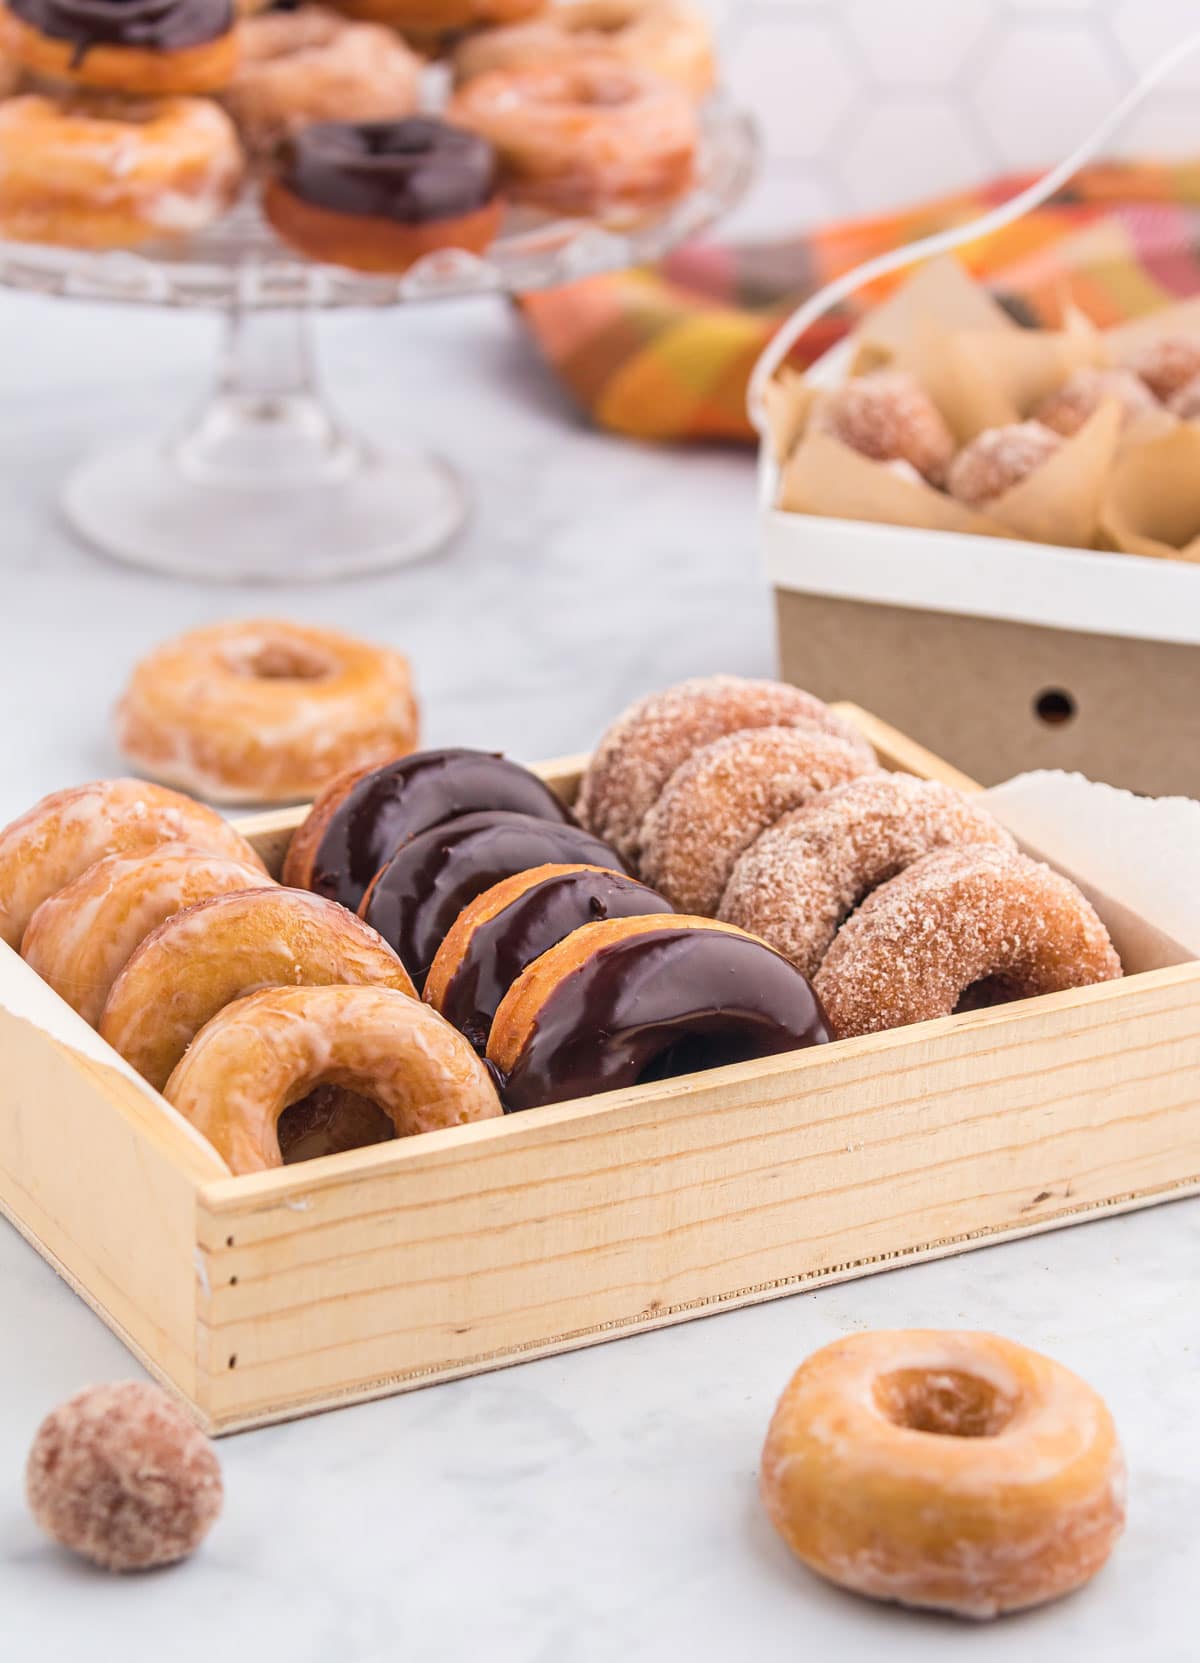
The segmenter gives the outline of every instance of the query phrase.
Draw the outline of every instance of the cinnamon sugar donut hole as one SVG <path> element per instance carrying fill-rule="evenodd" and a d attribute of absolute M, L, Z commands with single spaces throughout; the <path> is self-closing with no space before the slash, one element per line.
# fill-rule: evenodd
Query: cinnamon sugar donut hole
<path fill-rule="evenodd" d="M 378 764 L 414 749 L 418 738 L 418 714 L 408 660 L 401 654 L 328 629 L 269 619 L 221 623 L 197 629 L 159 646 L 137 665 L 115 712 L 116 739 L 127 757 L 146 773 L 218 801 L 288 802 L 312 797 L 335 776 L 354 767 Z"/>
<path fill-rule="evenodd" d="M 640 849 L 642 823 L 672 774 L 698 750 L 727 734 L 760 727 L 794 726 L 819 729 L 847 741 L 873 763 L 875 755 L 861 735 L 814 695 L 784 683 L 721 675 L 689 679 L 638 701 L 623 713 L 598 742 L 583 779 L 575 809 L 583 824 L 610 843 L 628 860 L 636 857 Z"/>
<path fill-rule="evenodd" d="M 1173 414 L 1185 421 L 1193 421 L 1200 417 L 1200 373 L 1171 396 L 1168 407 Z"/>
<path fill-rule="evenodd" d="M 1060 449 L 1064 441 L 1060 435 L 1035 419 L 983 431 L 957 454 L 950 466 L 946 482 L 949 494 L 967 506 L 978 508 L 1022 482 Z"/>
<path fill-rule="evenodd" d="M 1112 1418 L 1100 1395 L 1065 1367 L 1014 1342 L 987 1333 L 919 1331 L 855 1333 L 822 1348 L 804 1361 L 781 1397 L 768 1431 L 761 1463 L 761 1496 L 771 1520 L 793 1553 L 812 1570 L 835 1584 L 875 1599 L 984 1619 L 1057 1599 L 1088 1582 L 1106 1562 L 1124 1526 L 1125 1467 Z"/>
<path fill-rule="evenodd" d="M 1200 336 L 1174 335 L 1150 341 L 1133 353 L 1126 366 L 1142 379 L 1160 401 L 1168 402 L 1200 373 Z"/>
<path fill-rule="evenodd" d="M 877 462 L 905 462 L 930 483 L 941 484 L 954 453 L 954 439 L 940 412 L 916 378 L 903 371 L 883 370 L 852 378 L 819 400 L 813 414 L 812 429 L 829 434 L 850 448 Z"/>
<path fill-rule="evenodd" d="M 871 891 L 932 850 L 955 844 L 988 842 L 1009 850 L 1016 847 L 1011 835 L 981 807 L 943 783 L 880 771 L 828 791 L 774 823 L 744 853 L 734 867 L 720 903 L 718 916 L 762 937 L 810 977 L 814 975 L 842 923 Z"/>
<path fill-rule="evenodd" d="M 747 730 L 720 738 L 696 753 L 674 773 L 642 825 L 641 875 L 682 913 L 715 915 L 738 856 L 763 832 L 787 813 L 819 794 L 876 768 L 859 746 L 818 729 L 767 727 Z"/>
<path fill-rule="evenodd" d="M 1074 372 L 1061 387 L 1052 393 L 1034 409 L 1033 418 L 1062 437 L 1069 438 L 1081 429 L 1106 399 L 1114 399 L 1121 408 L 1123 427 L 1138 417 L 1160 409 L 1159 402 L 1143 380 L 1128 369 L 1084 367 Z"/>
<path fill-rule="evenodd" d="M 944 848 L 925 856 L 875 891 L 839 931 L 813 982 L 840 1039 L 952 1015 L 955 1010 L 1077 988 L 1121 977 L 1122 968 L 1105 926 L 1078 888 L 1049 867 L 1012 850 L 986 844 Z"/>

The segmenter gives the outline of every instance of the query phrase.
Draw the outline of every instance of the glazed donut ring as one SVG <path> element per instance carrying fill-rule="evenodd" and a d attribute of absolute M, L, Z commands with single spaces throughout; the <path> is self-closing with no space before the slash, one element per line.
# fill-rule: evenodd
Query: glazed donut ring
<path fill-rule="evenodd" d="M 493 1020 L 486 1057 L 500 1076 L 506 1108 L 520 1110 L 826 1042 L 831 1035 L 810 984 L 768 946 L 734 927 L 695 917 L 660 916 L 608 919 L 581 927 L 530 963 L 502 1000 Z"/>
<path fill-rule="evenodd" d="M 160 646 L 137 665 L 115 712 L 117 739 L 128 758 L 147 773 L 219 801 L 289 802 L 311 797 L 337 775 L 353 767 L 376 764 L 413 748 L 418 738 L 418 714 L 406 657 L 333 631 L 276 620 L 256 620 L 217 624 L 198 629 Z"/>
<path fill-rule="evenodd" d="M 628 860 L 639 854 L 642 823 L 672 774 L 698 750 L 725 735 L 752 728 L 787 726 L 813 727 L 840 737 L 861 749 L 866 760 L 874 762 L 874 754 L 861 736 L 814 695 L 783 683 L 720 675 L 689 680 L 644 698 L 624 713 L 599 741 L 584 777 L 575 810 L 584 824 L 608 841 Z"/>
<path fill-rule="evenodd" d="M 981 1619 L 1043 1603 L 1087 1583 L 1106 1562 L 1124 1524 L 1124 1463 L 1112 1419 L 1100 1395 L 1061 1365 L 1009 1340 L 980 1332 L 884 1331 L 853 1334 L 812 1354 L 793 1377 L 774 1413 L 761 1460 L 761 1494 L 773 1524 L 798 1558 L 830 1582 L 874 1598 Z"/>
<path fill-rule="evenodd" d="M 748 848 L 735 865 L 719 907 L 719 917 L 762 937 L 810 977 L 814 975 L 842 923 L 872 890 L 936 847 L 967 843 L 993 843 L 1004 849 L 1016 848 L 1011 835 L 981 807 L 946 785 L 905 775 L 879 772 L 840 786 L 780 819 Z"/>
<path fill-rule="evenodd" d="M 197 1036 L 166 1084 L 165 1096 L 211 1142 L 235 1175 L 262 1171 L 283 1165 L 277 1128 L 281 1113 L 323 1085 L 337 1086 L 378 1103 L 392 1122 L 396 1136 L 407 1136 L 498 1116 L 503 1112 L 487 1070 L 467 1041 L 435 1012 L 397 989 L 380 987 L 308 986 L 262 990 L 225 1007 Z"/>
<path fill-rule="evenodd" d="M 393 989 L 415 999 L 415 989 L 395 954 L 366 924 L 337 904 L 308 893 L 277 887 L 215 897 L 174 915 L 144 939 L 114 982 L 98 1024 L 101 1035 L 159 1091 L 199 1030 L 227 1005 L 252 992 L 271 986 L 366 985 Z"/>
<path fill-rule="evenodd" d="M 787 813 L 830 789 L 877 768 L 859 746 L 817 729 L 790 727 L 749 729 L 721 738 L 697 752 L 677 769 L 643 822 L 640 870 L 644 879 L 664 894 L 678 911 L 711 916 L 716 913 L 737 858 L 762 833 Z"/>
<path fill-rule="evenodd" d="M 1010 999 L 1037 996 L 1121 977 L 1122 967 L 1104 925 L 1079 889 L 1052 869 L 1008 848 L 976 844 L 931 852 L 873 892 L 836 935 L 814 983 L 839 1038 L 888 1029 L 952 1014 L 965 998 L 972 1006 L 994 994 Z"/>
<path fill-rule="evenodd" d="M 177 843 L 247 864 L 267 881 L 264 865 L 249 844 L 217 812 L 173 791 L 140 780 L 120 779 L 91 783 L 53 793 L 0 832 L 0 939 L 16 949 L 35 909 L 105 855 L 145 851 L 164 843 Z"/>
<path fill-rule="evenodd" d="M 116 977 L 145 937 L 172 916 L 204 900 L 221 894 L 274 885 L 257 867 L 169 843 L 149 852 L 106 856 L 37 907 L 22 939 L 21 954 L 36 972 L 89 1023 L 96 1025 Z"/>
<path fill-rule="evenodd" d="M 0 8 L 0 50 L 38 78 L 138 96 L 194 95 L 214 92 L 227 84 L 238 60 L 235 15 L 228 0 L 103 0 L 7 0 Z"/>

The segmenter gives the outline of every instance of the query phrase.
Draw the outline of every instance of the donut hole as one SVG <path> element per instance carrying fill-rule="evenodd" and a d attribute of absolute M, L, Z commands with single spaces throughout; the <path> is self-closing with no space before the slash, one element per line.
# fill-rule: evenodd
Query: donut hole
<path fill-rule="evenodd" d="M 1015 1001 L 1023 997 L 1023 992 L 1009 980 L 999 975 L 991 975 L 983 978 L 967 986 L 960 995 L 954 1009 L 954 1014 L 988 1009 Z"/>
<path fill-rule="evenodd" d="M 989 1380 L 965 1371 L 915 1368 L 894 1371 L 877 1379 L 874 1390 L 876 1404 L 889 1421 L 903 1429 L 935 1435 L 967 1438 L 996 1436 L 1010 1423 L 1016 1408 L 1015 1401 Z"/>
<path fill-rule="evenodd" d="M 277 1121 L 277 1134 L 284 1164 L 288 1165 L 391 1140 L 397 1135 L 391 1119 L 379 1104 L 363 1093 L 338 1084 L 321 1083 L 286 1108 Z"/>
<path fill-rule="evenodd" d="M 688 1035 L 674 1041 L 655 1054 L 638 1075 L 638 1084 L 659 1082 L 706 1070 L 751 1060 L 759 1054 L 758 1049 L 745 1036 L 734 1033 L 706 1033 Z"/>
<path fill-rule="evenodd" d="M 329 678 L 334 672 L 335 666 L 325 654 L 303 642 L 291 640 L 262 640 L 225 648 L 225 663 L 234 673 L 249 679 L 275 681 L 316 681 Z"/>

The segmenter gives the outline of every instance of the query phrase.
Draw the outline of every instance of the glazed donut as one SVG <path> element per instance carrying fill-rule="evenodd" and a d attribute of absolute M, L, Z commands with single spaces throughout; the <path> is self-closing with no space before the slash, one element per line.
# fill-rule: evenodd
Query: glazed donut
<path fill-rule="evenodd" d="M 1060 450 L 1063 442 L 1061 435 L 1033 420 L 984 430 L 956 455 L 947 473 L 946 484 L 950 495 L 967 506 L 976 508 L 1001 496 L 1027 478 Z"/>
<path fill-rule="evenodd" d="M 528 22 L 482 32 L 467 38 L 454 53 L 454 70 L 460 82 L 489 71 L 518 69 L 575 59 L 594 52 L 619 57 L 639 68 L 679 84 L 693 99 L 701 99 L 715 86 L 716 68 L 711 24 L 702 11 L 688 0 L 561 0 Z"/>
<path fill-rule="evenodd" d="M 879 772 L 829 791 L 782 819 L 753 842 L 734 867 L 717 915 L 763 938 L 806 975 L 813 977 L 842 923 L 872 891 L 931 850 L 948 845 L 990 843 L 1005 849 L 1016 848 L 1012 836 L 979 805 L 946 785 L 905 775 Z"/>
<path fill-rule="evenodd" d="M 916 378 L 903 371 L 879 371 L 870 374 L 853 377 L 818 400 L 810 426 L 816 431 L 825 432 L 866 457 L 879 462 L 905 462 L 930 483 L 940 484 L 955 451 L 954 439 L 942 415 Z"/>
<path fill-rule="evenodd" d="M 134 247 L 152 240 L 192 234 L 219 218 L 232 205 L 242 178 L 243 158 L 232 123 L 217 105 L 197 97 L 122 101 L 73 95 L 64 99 L 30 93 L 0 103 L 0 236 L 18 241 L 101 249 Z"/>
<path fill-rule="evenodd" d="M 414 747 L 418 736 L 418 713 L 406 657 L 332 631 L 275 620 L 212 624 L 160 645 L 137 665 L 114 714 L 117 740 L 128 759 L 149 774 L 221 801 L 286 801 L 308 798 L 346 768 L 375 764 Z"/>
<path fill-rule="evenodd" d="M 1100 1395 L 1060 1364 L 1016 1343 L 985 1332 L 857 1332 L 809 1356 L 787 1386 L 771 1421 L 761 1461 L 761 1492 L 769 1517 L 793 1553 L 820 1576 L 868 1597 L 983 1619 L 1042 1603 L 1081 1587 L 1105 1564 L 1124 1525 L 1125 1467 L 1112 1418 Z"/>
<path fill-rule="evenodd" d="M 50 794 L 0 832 L 0 939 L 16 949 L 36 908 L 107 854 L 143 852 L 163 843 L 176 843 L 250 865 L 266 883 L 265 867 L 250 845 L 215 811 L 163 787 L 131 778 L 89 783 Z"/>
<path fill-rule="evenodd" d="M 339 0 L 340 9 L 354 16 L 389 26 L 424 42 L 435 43 L 443 37 L 471 29 L 515 23 L 531 16 L 540 10 L 546 0 Z"/>
<path fill-rule="evenodd" d="M 671 914 L 672 908 L 663 897 L 632 878 L 603 868 L 583 865 L 544 865 L 503 880 L 477 897 L 462 912 L 437 951 L 425 984 L 424 998 L 466 1036 L 479 1051 L 485 1052 L 495 1013 L 507 991 L 531 962 L 582 925 L 606 919 Z"/>
<path fill-rule="evenodd" d="M 861 737 L 815 696 L 786 684 L 719 675 L 685 681 L 633 704 L 607 731 L 595 749 L 581 785 L 576 811 L 581 821 L 631 860 L 639 854 L 642 823 L 672 774 L 698 750 L 726 734 L 759 727 L 794 726 L 816 728 L 845 739 L 861 748 L 866 759 L 874 762 L 874 754 Z"/>
<path fill-rule="evenodd" d="M 273 885 L 273 881 L 255 866 L 167 843 L 148 852 L 106 856 L 37 907 L 24 934 L 20 953 L 36 972 L 89 1023 L 96 1025 L 117 975 L 146 936 L 173 915 L 212 896 Z"/>
<path fill-rule="evenodd" d="M 1088 901 L 1072 883 L 1046 866 L 1008 848 L 977 844 L 940 849 L 925 856 L 874 891 L 838 932 L 814 980 L 836 1035 L 842 1038 L 926 1021 L 965 1008 L 1086 986 L 1121 977 L 1122 966 L 1103 924 Z"/>
<path fill-rule="evenodd" d="M 585 925 L 534 960 L 511 987 L 495 1013 L 486 1058 L 499 1075 L 506 1109 L 515 1111 L 825 1043 L 832 1037 L 811 985 L 771 948 L 734 927 L 690 916 L 615 918 Z"/>
<path fill-rule="evenodd" d="M 99 1020 L 99 1032 L 154 1088 L 161 1090 L 193 1038 L 221 1009 L 252 992 L 274 986 L 366 985 L 393 989 L 413 999 L 416 990 L 393 951 L 366 924 L 337 904 L 305 892 L 276 887 L 214 897 L 176 914 L 142 940 L 114 982 Z"/>
<path fill-rule="evenodd" d="M 1200 335 L 1171 335 L 1150 341 L 1134 352 L 1127 365 L 1149 388 L 1159 401 L 1168 402 L 1200 373 Z"/>
<path fill-rule="evenodd" d="M 334 1085 L 376 1103 L 390 1119 L 396 1136 L 402 1137 L 499 1116 L 503 1112 L 487 1070 L 465 1039 L 431 1009 L 398 990 L 384 987 L 307 986 L 269 989 L 252 994 L 223 1009 L 199 1033 L 167 1082 L 164 1095 L 213 1145 L 235 1175 L 267 1170 L 284 1164 L 277 1128 L 281 1115 L 322 1085 Z"/>
<path fill-rule="evenodd" d="M 615 210 L 650 211 L 688 191 L 693 178 L 699 131 L 694 108 L 682 89 L 616 58 L 591 55 L 567 62 L 514 70 L 496 70 L 474 78 L 458 90 L 448 108 L 449 119 L 482 135 L 498 152 L 508 193 L 514 198 L 554 213 L 596 216 Z"/>
<path fill-rule="evenodd" d="M 1127 369 L 1084 367 L 1074 372 L 1063 385 L 1038 404 L 1033 413 L 1033 419 L 1063 437 L 1070 437 L 1080 430 L 1106 399 L 1115 399 L 1121 410 L 1123 427 L 1137 418 L 1159 409 L 1158 401 L 1142 379 Z"/>
<path fill-rule="evenodd" d="M 676 770 L 643 822 L 640 870 L 644 879 L 664 894 L 678 911 L 714 916 L 739 855 L 784 814 L 837 785 L 877 769 L 859 746 L 818 729 L 791 727 L 749 729 L 720 738 L 694 754 Z"/>
<path fill-rule="evenodd" d="M 28 71 L 53 81 L 80 84 L 103 90 L 150 97 L 210 93 L 228 84 L 237 63 L 236 19 L 231 0 L 5 0 L 0 9 L 0 50 Z"/>
<path fill-rule="evenodd" d="M 222 97 L 248 149 L 258 157 L 271 154 L 282 139 L 304 125 L 348 118 L 358 121 L 392 121 L 411 114 L 419 104 L 421 61 L 393 32 L 373 25 L 349 22 L 322 6 L 306 4 L 291 12 L 270 12 L 247 19 L 240 26 L 240 59 L 236 74 Z"/>
<path fill-rule="evenodd" d="M 426 255 L 447 247 L 482 254 L 497 237 L 502 211 L 497 189 L 498 168 L 494 151 L 484 138 L 430 117 L 414 116 L 395 122 L 325 123 L 301 128 L 282 146 L 278 167 L 264 194 L 264 211 L 280 238 L 311 258 L 368 272 L 401 274 Z"/>
<path fill-rule="evenodd" d="M 417 752 L 372 771 L 360 770 L 341 777 L 326 788 L 290 841 L 283 869 L 284 883 L 330 897 L 356 912 L 373 879 L 402 845 L 420 833 L 465 815 L 486 810 L 501 810 L 574 826 L 574 816 L 540 778 L 524 767 L 494 753 L 458 748 Z"/>
<path fill-rule="evenodd" d="M 516 873 L 547 864 L 590 864 L 621 871 L 622 861 L 609 846 L 577 826 L 509 812 L 493 810 L 466 815 L 422 833 L 402 845 L 374 879 L 361 904 L 359 914 L 393 946 L 418 987 L 422 987 L 435 954 L 463 909 L 485 890 Z"/>

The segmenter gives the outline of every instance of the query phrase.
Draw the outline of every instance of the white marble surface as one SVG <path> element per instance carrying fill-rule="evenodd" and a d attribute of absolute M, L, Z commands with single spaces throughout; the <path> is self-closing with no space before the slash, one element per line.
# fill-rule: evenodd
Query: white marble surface
<path fill-rule="evenodd" d="M 137 1372 L 119 1344 L 15 1234 L 0 1224 L 0 1659 L 27 1663 L 288 1659 L 290 1663 L 382 1663 L 399 1658 L 527 1663 L 808 1658 L 849 1663 L 972 1658 L 1030 1663 L 1196 1658 L 1194 1586 L 1200 1573 L 1200 1355 L 1196 1296 L 1200 1203 L 1181 1203 L 808 1295 L 223 1442 L 227 1513 L 194 1563 L 153 1577 L 117 1581 L 72 1564 L 40 1538 L 21 1503 L 21 1464 L 41 1414 L 83 1383 Z M 416 429 L 473 469 L 480 499 L 472 534 L 448 559 L 383 580 L 268 597 L 173 585 L 106 566 L 73 547 L 54 517 L 55 482 L 84 446 L 164 412 L 200 386 L 212 327 L 202 320 L 95 311 L 0 299 L 0 571 L 5 649 L 0 689 L 0 820 L 48 788 L 116 767 L 104 714 L 132 657 L 171 628 L 265 605 L 389 637 L 413 651 L 427 703 L 429 738 L 499 744 L 526 758 L 584 746 L 629 695 L 691 671 L 770 669 L 770 611 L 754 560 L 750 461 L 726 454 L 639 450 L 577 427 L 498 307 L 476 305 L 398 317 L 332 319 L 322 326 L 331 378 L 354 414 Z M 979 1630 L 868 1605 L 818 1584 L 776 1542 L 755 1500 L 755 1462 L 774 1398 L 807 1351 L 844 1332 L 882 1324 L 992 1327 L 1055 1354 L 1105 1391 L 1124 1435 L 1131 1471 L 1131 1528 L 1112 1564 L 1088 1591 L 1053 1608 Z"/>

